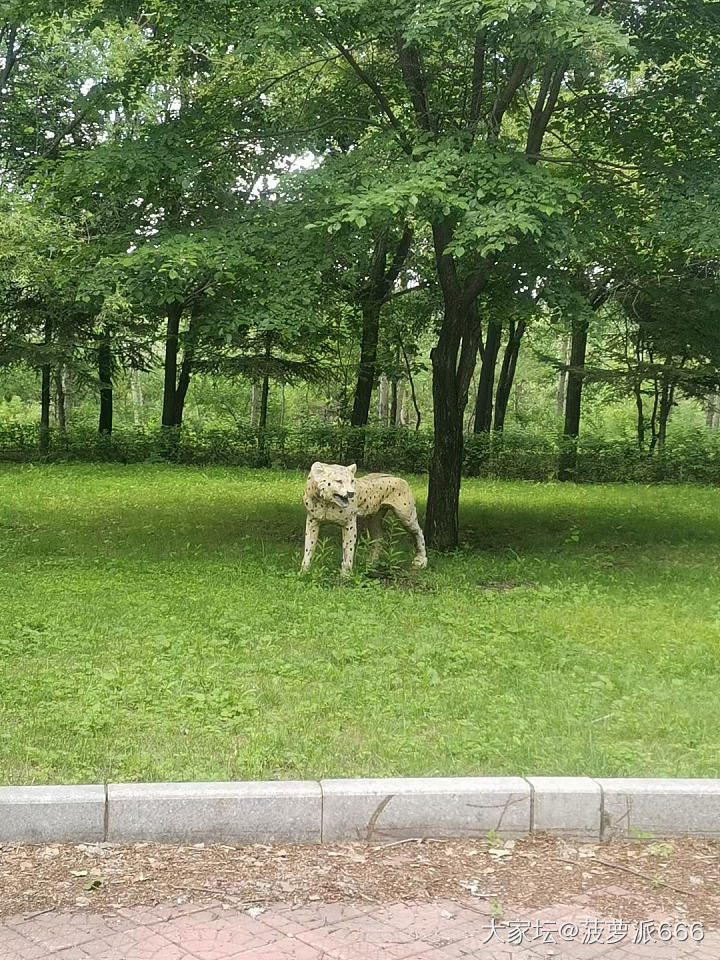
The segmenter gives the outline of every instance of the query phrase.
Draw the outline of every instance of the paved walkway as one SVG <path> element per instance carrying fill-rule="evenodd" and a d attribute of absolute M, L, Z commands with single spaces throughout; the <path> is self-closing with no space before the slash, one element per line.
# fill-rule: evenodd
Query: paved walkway
<path fill-rule="evenodd" d="M 663 917 L 648 917 L 645 923 L 595 917 L 586 907 L 560 905 L 537 912 L 505 910 L 503 918 L 492 918 L 489 906 L 481 901 L 442 901 L 429 903 L 361 904 L 336 903 L 237 909 L 223 904 L 174 904 L 120 908 L 100 914 L 82 910 L 50 911 L 29 917 L 15 917 L 0 923 L 0 960 L 282 960 L 368 960 L 382 957 L 391 960 L 457 960 L 476 957 L 485 960 L 538 960 L 551 957 L 568 960 L 720 960 L 720 933 L 679 921 L 663 924 Z"/>

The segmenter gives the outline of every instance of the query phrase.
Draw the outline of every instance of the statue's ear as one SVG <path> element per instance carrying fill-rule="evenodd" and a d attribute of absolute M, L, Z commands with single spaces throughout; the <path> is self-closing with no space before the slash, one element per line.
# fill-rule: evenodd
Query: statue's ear
<path fill-rule="evenodd" d="M 318 481 L 322 473 L 323 464 L 319 462 L 314 462 L 311 467 L 308 476 L 308 482 L 313 492 L 318 491 Z"/>
<path fill-rule="evenodd" d="M 356 475 L 357 466 L 358 465 L 354 463 L 350 465 L 349 466 L 348 468 L 354 477 L 355 473 Z"/>

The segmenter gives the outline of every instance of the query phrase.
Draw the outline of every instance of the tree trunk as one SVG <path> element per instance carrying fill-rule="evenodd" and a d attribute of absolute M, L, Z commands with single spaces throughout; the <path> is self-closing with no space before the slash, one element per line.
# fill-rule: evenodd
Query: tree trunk
<path fill-rule="evenodd" d="M 650 419 L 651 440 L 649 448 L 651 452 L 655 450 L 658 439 L 658 432 L 657 427 L 658 413 L 660 401 L 660 384 L 656 375 L 653 382 L 654 395 L 652 412 Z"/>
<path fill-rule="evenodd" d="M 402 427 L 407 424 L 407 394 L 404 381 L 399 381 L 396 386 L 397 393 L 396 412 L 395 425 Z"/>
<path fill-rule="evenodd" d="M 51 386 L 51 365 L 46 362 L 41 369 L 41 405 L 40 428 L 40 449 L 43 453 L 49 450 L 50 430 Z M 53 328 L 52 319 L 46 318 L 44 325 L 43 345 L 47 347 L 51 346 Z"/>
<path fill-rule="evenodd" d="M 375 240 L 367 282 L 359 296 L 362 312 L 362 327 L 361 352 L 351 419 L 351 426 L 367 426 L 376 366 L 381 311 L 388 298 L 408 256 L 413 234 L 412 229 L 406 225 L 392 253 L 389 249 L 389 231 L 383 231 Z M 392 258 L 388 265 L 388 253 Z"/>
<path fill-rule="evenodd" d="M 407 354 L 402 343 L 400 343 L 400 348 L 403 355 L 405 365 L 407 373 L 411 399 L 412 401 L 416 416 L 416 423 L 415 430 L 419 430 L 421 422 L 421 412 L 417 400 L 413 376 Z"/>
<path fill-rule="evenodd" d="M 640 450 L 644 450 L 645 440 L 645 426 L 644 411 L 641 387 L 641 383 L 637 382 L 633 388 L 635 399 L 637 414 L 637 436 L 638 446 Z"/>
<path fill-rule="evenodd" d="M 266 430 L 267 422 L 269 387 L 269 379 L 268 375 L 265 375 L 262 381 L 262 385 L 260 402 L 259 423 L 259 429 L 262 431 Z"/>
<path fill-rule="evenodd" d="M 135 426 L 142 426 L 143 422 L 143 414 L 144 400 L 140 381 L 139 372 L 136 368 L 131 367 L 130 372 L 131 395 L 133 410 L 133 420 Z"/>
<path fill-rule="evenodd" d="M 113 424 L 113 398 L 112 375 L 112 357 L 109 339 L 105 339 L 99 344 L 97 360 L 100 391 L 99 434 L 111 435 Z"/>
<path fill-rule="evenodd" d="M 498 432 L 503 430 L 509 400 L 515 375 L 520 344 L 526 328 L 526 321 L 520 321 L 516 324 L 511 320 L 509 330 L 508 341 L 504 353 L 502 365 L 497 387 L 495 403 L 494 430 Z"/>
<path fill-rule="evenodd" d="M 558 479 L 565 481 L 574 479 L 577 467 L 577 440 L 579 433 L 581 414 L 581 404 L 588 331 L 588 319 L 581 319 L 574 323 L 571 337 L 570 366 L 567 376 L 567 386 L 565 407 L 564 444 L 559 460 Z"/>
<path fill-rule="evenodd" d="M 378 417 L 379 421 L 382 426 L 387 426 L 388 419 L 389 399 L 389 383 L 386 374 L 381 374 L 378 387 Z"/>
<path fill-rule="evenodd" d="M 391 426 L 396 426 L 398 415 L 398 385 L 397 380 L 394 376 L 391 382 L 391 394 L 389 418 L 389 422 Z"/>
<path fill-rule="evenodd" d="M 180 318 L 182 314 L 182 305 L 176 302 L 167 305 L 166 311 L 167 319 L 165 346 L 163 402 L 162 413 L 162 427 L 176 427 L 176 400 Z"/>
<path fill-rule="evenodd" d="M 250 426 L 253 428 L 257 427 L 258 421 L 259 400 L 260 394 L 260 386 L 259 382 L 255 381 L 252 384 L 251 392 L 250 415 Z"/>
<path fill-rule="evenodd" d="M 180 369 L 180 373 L 175 395 L 175 407 L 174 418 L 176 426 L 181 426 L 183 419 L 185 402 L 189 385 L 192 368 L 193 354 L 192 346 L 188 344 Z"/>
<path fill-rule="evenodd" d="M 720 392 L 714 391 L 706 398 L 706 425 L 709 430 L 717 430 L 720 425 Z"/>
<path fill-rule="evenodd" d="M 463 455 L 463 419 L 473 372 L 481 339 L 481 328 L 477 312 L 477 298 L 487 282 L 489 274 L 477 271 L 461 283 L 452 257 L 446 251 L 454 229 L 451 221 L 445 220 L 433 224 L 434 254 L 444 302 L 444 314 L 436 345 L 431 352 L 434 431 L 434 444 L 430 467 L 425 532 L 427 545 L 440 550 L 451 550 L 457 546 L 459 501 Z"/>
<path fill-rule="evenodd" d="M 675 383 L 669 373 L 665 373 L 663 377 L 659 413 L 659 419 L 657 441 L 657 446 L 660 450 L 664 449 L 666 440 L 668 423 L 674 402 Z"/>
<path fill-rule="evenodd" d="M 496 364 L 502 337 L 502 325 L 491 321 L 488 325 L 483 354 L 475 406 L 474 433 L 489 432 L 492 426 L 493 398 Z"/>
<path fill-rule="evenodd" d="M 56 417 L 58 428 L 61 432 L 66 432 L 66 403 L 64 383 L 63 369 L 61 365 L 55 372 Z"/>
<path fill-rule="evenodd" d="M 565 412 L 565 404 L 567 388 L 567 367 L 570 361 L 570 355 L 572 338 L 569 336 L 558 337 L 558 356 L 562 366 L 558 372 L 558 380 L 556 396 L 556 409 L 558 416 L 563 416 Z"/>
<path fill-rule="evenodd" d="M 351 421 L 352 426 L 367 426 L 375 374 L 381 307 L 381 303 L 374 301 L 363 303 L 362 311 L 363 325 L 362 331 L 361 350 Z"/>
<path fill-rule="evenodd" d="M 459 337 L 453 333 L 443 336 L 442 331 L 438 343 L 431 353 L 433 377 L 432 388 L 433 398 L 434 436 L 433 454 L 431 459 L 425 529 L 427 545 L 439 550 L 451 550 L 457 546 L 459 501 L 463 452 L 463 422 L 464 406 L 460 409 L 457 386 L 456 372 Z"/>
<path fill-rule="evenodd" d="M 713 428 L 715 412 L 715 395 L 714 393 L 705 398 L 705 420 L 707 429 L 712 430 Z"/>

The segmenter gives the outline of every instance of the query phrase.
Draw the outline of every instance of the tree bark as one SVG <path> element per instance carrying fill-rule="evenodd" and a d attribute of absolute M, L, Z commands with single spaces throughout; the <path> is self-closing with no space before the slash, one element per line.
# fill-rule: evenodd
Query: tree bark
<path fill-rule="evenodd" d="M 504 353 L 502 365 L 497 387 L 495 403 L 494 430 L 498 432 L 503 431 L 507 408 L 514 380 L 520 346 L 526 327 L 525 321 L 514 322 L 510 321 L 508 340 Z"/>
<path fill-rule="evenodd" d="M 362 328 L 361 351 L 351 421 L 352 426 L 367 426 L 375 376 L 381 312 L 403 267 L 408 255 L 413 235 L 412 228 L 405 226 L 388 266 L 389 243 L 387 230 L 377 237 L 373 250 L 368 279 L 359 297 L 362 311 Z"/>
<path fill-rule="evenodd" d="M 260 385 L 257 381 L 253 381 L 251 391 L 250 416 L 250 426 L 253 428 L 257 427 L 258 421 L 259 400 L 260 390 Z"/>
<path fill-rule="evenodd" d="M 660 400 L 658 429 L 657 440 L 657 446 L 660 450 L 664 449 L 667 435 L 667 426 L 674 403 L 675 383 L 672 377 L 669 373 L 665 373 L 663 376 Z"/>
<path fill-rule="evenodd" d="M 644 450 L 645 440 L 645 425 L 643 401 L 640 382 L 635 382 L 633 389 L 637 414 L 637 436 L 638 446 L 640 450 Z"/>
<path fill-rule="evenodd" d="M 562 365 L 558 372 L 558 382 L 556 396 L 556 409 L 558 416 L 563 416 L 565 412 L 565 405 L 567 386 L 567 367 L 570 361 L 571 341 L 571 336 L 558 337 L 558 356 Z"/>
<path fill-rule="evenodd" d="M 444 304 L 443 320 L 436 345 L 431 352 L 434 431 L 434 447 L 430 465 L 425 532 L 427 544 L 435 549 L 450 550 L 457 546 L 459 498 L 464 444 L 463 423 L 469 388 L 481 338 L 477 307 L 477 299 L 488 280 L 488 273 L 477 270 L 460 283 L 453 257 L 446 252 L 453 231 L 452 220 L 433 223 L 433 239 L 435 258 Z"/>
<path fill-rule="evenodd" d="M 139 372 L 136 368 L 131 367 L 130 372 L 131 395 L 133 408 L 133 420 L 135 426 L 142 426 L 143 420 L 143 414 L 144 400 L 140 381 Z"/>
<path fill-rule="evenodd" d="M 653 406 L 650 420 L 651 440 L 649 449 L 652 453 L 656 447 L 658 439 L 658 432 L 657 427 L 658 413 L 660 401 L 660 384 L 656 375 L 653 382 Z"/>
<path fill-rule="evenodd" d="M 709 430 L 717 430 L 720 423 L 720 395 L 717 391 L 713 391 L 706 399 L 705 411 L 706 413 L 706 425 Z"/>
<path fill-rule="evenodd" d="M 46 362 L 41 368 L 41 404 L 40 427 L 40 449 L 43 453 L 49 450 L 50 430 L 51 386 L 51 365 Z M 53 324 L 51 319 L 46 318 L 44 325 L 43 345 L 49 348 L 52 342 Z"/>
<path fill-rule="evenodd" d="M 559 459 L 558 478 L 563 481 L 573 480 L 577 467 L 577 441 L 580 425 L 582 392 L 587 345 L 588 327 L 588 320 L 584 318 L 574 322 L 571 336 L 570 367 L 568 371 L 565 410 L 565 418 L 563 435 L 565 443 Z"/>
<path fill-rule="evenodd" d="M 269 391 L 269 379 L 268 375 L 264 375 L 262 382 L 262 385 L 260 401 L 259 422 L 258 426 L 261 431 L 265 431 L 267 424 L 268 403 Z"/>
<path fill-rule="evenodd" d="M 182 305 L 176 302 L 167 305 L 166 310 L 167 322 L 165 344 L 164 375 L 164 382 L 162 416 L 162 427 L 176 427 L 176 394 L 180 320 L 182 313 Z"/>
<path fill-rule="evenodd" d="M 55 372 L 56 417 L 58 428 L 61 432 L 66 432 L 66 404 L 63 369 L 61 365 Z"/>
<path fill-rule="evenodd" d="M 397 395 L 395 425 L 402 427 L 407 424 L 407 410 L 406 401 L 407 395 L 404 381 L 398 381 L 396 385 L 396 391 Z"/>
<path fill-rule="evenodd" d="M 410 394 L 416 416 L 416 431 L 420 430 L 421 420 L 421 412 L 418 405 L 414 382 L 408 356 L 402 343 L 400 343 L 401 352 L 402 352 L 409 383 Z"/>
<path fill-rule="evenodd" d="M 393 377 L 391 381 L 389 421 L 391 426 L 397 426 L 398 410 L 398 387 L 397 378 Z"/>
<path fill-rule="evenodd" d="M 443 336 L 442 331 L 438 343 L 431 353 L 433 377 L 432 388 L 433 396 L 434 444 L 431 462 L 425 528 L 425 533 L 428 545 L 439 550 L 450 550 L 457 547 L 459 499 L 464 441 L 463 434 L 463 419 L 464 407 L 459 409 L 456 373 L 457 354 L 459 347 L 459 338 L 450 334 Z"/>
<path fill-rule="evenodd" d="M 351 426 L 366 426 L 368 419 L 375 375 L 381 308 L 382 304 L 376 301 L 363 303 L 362 312 L 362 330 L 361 351 L 351 421 Z"/>
<path fill-rule="evenodd" d="M 382 426 L 387 426 L 388 420 L 389 398 L 389 383 L 386 374 L 381 374 L 378 387 L 378 417 L 379 421 Z"/>
<path fill-rule="evenodd" d="M 175 401 L 174 416 L 175 426 L 181 426 L 183 419 L 185 402 L 190 381 L 194 353 L 193 344 L 189 342 L 184 352 L 183 360 L 180 369 L 175 396 Z M 188 337 L 191 338 L 193 334 L 192 329 L 188 331 Z"/>
<path fill-rule="evenodd" d="M 488 323 L 475 406 L 474 433 L 489 432 L 492 424 L 493 402 L 493 394 L 496 366 L 502 335 L 502 325 L 496 322 Z"/>
<path fill-rule="evenodd" d="M 97 354 L 100 401 L 99 420 L 98 429 L 100 434 L 111 435 L 113 425 L 113 397 L 112 374 L 112 355 L 109 339 L 105 338 L 99 345 Z"/>

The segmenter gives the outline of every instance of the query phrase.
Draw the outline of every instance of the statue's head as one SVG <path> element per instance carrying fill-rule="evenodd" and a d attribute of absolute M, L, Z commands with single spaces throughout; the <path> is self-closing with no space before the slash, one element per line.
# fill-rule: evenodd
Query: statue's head
<path fill-rule="evenodd" d="M 347 508 L 352 506 L 355 495 L 356 473 L 356 463 L 348 466 L 315 462 L 311 467 L 308 479 L 313 489 L 313 496 L 321 500 Z"/>

